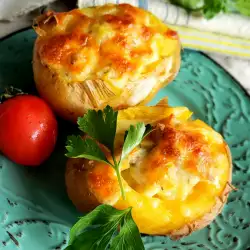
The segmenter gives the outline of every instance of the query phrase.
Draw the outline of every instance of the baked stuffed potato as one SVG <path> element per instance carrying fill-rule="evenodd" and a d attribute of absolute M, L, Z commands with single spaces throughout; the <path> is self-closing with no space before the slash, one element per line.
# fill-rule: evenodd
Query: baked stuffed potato
<path fill-rule="evenodd" d="M 151 100 L 158 90 L 171 81 L 178 72 L 180 65 L 180 43 L 177 33 L 169 28 L 157 18 L 147 11 L 125 4 L 116 5 L 111 4 L 103 6 L 81 9 L 76 9 L 66 13 L 60 13 L 48 12 L 35 20 L 34 28 L 38 36 L 35 43 L 33 55 L 33 65 L 34 77 L 37 89 L 40 94 L 52 107 L 58 114 L 67 119 L 73 120 L 82 115 L 89 109 L 101 109 L 108 104 L 114 108 L 119 109 L 146 103 Z"/>
<path fill-rule="evenodd" d="M 185 107 L 170 108 L 162 101 L 157 106 L 151 107 L 138 106 L 119 111 L 116 139 L 116 151 L 118 157 L 124 134 L 131 124 L 142 122 L 152 125 L 154 129 L 130 155 L 121 162 L 121 173 L 126 199 L 122 199 L 115 170 L 108 165 L 84 159 L 68 159 L 66 173 L 66 184 L 69 197 L 78 209 L 83 212 L 87 212 L 101 204 L 109 204 L 118 209 L 133 207 L 132 215 L 141 233 L 156 235 L 168 235 L 175 239 L 189 234 L 193 231 L 200 229 L 208 224 L 220 213 L 230 191 L 232 165 L 230 152 L 221 135 L 216 132 L 202 121 L 190 119 L 192 113 Z"/>

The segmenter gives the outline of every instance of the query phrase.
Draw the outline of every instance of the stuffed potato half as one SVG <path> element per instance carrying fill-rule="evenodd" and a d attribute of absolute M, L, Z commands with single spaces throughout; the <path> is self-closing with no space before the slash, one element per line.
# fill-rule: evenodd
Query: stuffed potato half
<path fill-rule="evenodd" d="M 109 204 L 118 209 L 133 207 L 132 215 L 141 233 L 156 235 L 169 235 L 173 238 L 178 238 L 189 234 L 194 231 L 202 228 L 211 222 L 221 211 L 231 189 L 231 156 L 227 145 L 221 136 L 201 120 L 190 120 L 191 113 L 186 107 L 172 108 L 162 103 L 153 107 L 138 106 L 119 111 L 118 118 L 118 125 L 116 139 L 116 150 L 118 158 L 121 145 L 121 139 L 130 125 L 139 122 L 150 123 L 154 128 L 153 132 L 143 140 L 144 141 L 121 162 L 121 173 L 126 199 L 122 199 L 118 182 L 114 169 L 102 163 L 81 159 L 68 159 L 66 173 L 66 184 L 69 197 L 77 208 L 86 213 L 100 204 Z"/>
<path fill-rule="evenodd" d="M 34 77 L 37 89 L 40 94 L 54 109 L 58 114 L 67 119 L 73 120 L 82 115 L 89 109 L 101 109 L 108 104 L 114 108 L 119 109 L 146 103 L 151 100 L 158 90 L 172 80 L 178 72 L 180 64 L 180 42 L 177 34 L 149 12 L 126 4 L 115 5 L 111 4 L 103 6 L 81 9 L 76 9 L 66 13 L 60 13 L 48 12 L 35 20 L 34 28 L 38 36 L 35 43 L 33 57 L 33 65 Z"/>

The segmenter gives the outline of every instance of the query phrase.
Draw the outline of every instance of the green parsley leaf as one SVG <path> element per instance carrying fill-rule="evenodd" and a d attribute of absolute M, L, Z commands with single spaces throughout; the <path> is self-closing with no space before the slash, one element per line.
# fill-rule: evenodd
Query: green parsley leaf
<path fill-rule="evenodd" d="M 204 5 L 204 0 L 170 0 L 171 3 L 179 6 L 188 10 L 192 10 L 192 11 L 196 10 L 194 11 L 201 9 Z"/>
<path fill-rule="evenodd" d="M 67 138 L 66 147 L 67 151 L 66 156 L 72 158 L 85 158 L 90 160 L 94 160 L 104 162 L 110 164 L 105 155 L 94 140 L 89 138 L 82 140 L 81 136 L 77 136 L 73 135 Z"/>
<path fill-rule="evenodd" d="M 228 12 L 229 8 L 230 10 L 231 1 L 225 0 L 178 0 L 170 0 L 171 3 L 179 6 L 187 10 L 188 11 L 201 11 L 201 12 L 207 19 L 211 19 L 212 18 L 221 12 Z M 243 1 L 241 0 L 235 0 L 238 1 Z"/>
<path fill-rule="evenodd" d="M 234 6 L 237 11 L 244 15 L 249 16 L 250 16 L 250 1 L 248 0 L 235 0 L 233 1 L 235 5 Z"/>
<path fill-rule="evenodd" d="M 151 125 L 149 124 L 147 124 L 146 127 L 146 129 L 144 133 L 143 138 L 142 140 L 151 133 L 153 129 Z"/>
<path fill-rule="evenodd" d="M 68 246 L 63 250 L 77 250 L 71 245 L 69 246 Z"/>
<path fill-rule="evenodd" d="M 221 12 L 226 12 L 227 10 L 227 0 L 205 0 L 205 5 L 203 9 L 204 16 L 208 19 L 214 18 L 213 17 Z"/>
<path fill-rule="evenodd" d="M 131 208 L 123 210 L 118 210 L 108 205 L 100 205 L 90 213 L 80 219 L 72 228 L 70 232 L 69 246 L 65 249 L 70 250 L 87 250 L 91 249 L 96 250 L 105 250 L 109 247 L 113 250 L 123 250 L 127 249 L 132 250 L 143 250 L 144 248 L 140 235 L 139 231 L 131 216 Z"/>
<path fill-rule="evenodd" d="M 131 125 L 126 135 L 125 140 L 123 146 L 121 157 L 121 160 L 125 158 L 134 148 L 140 144 L 144 136 L 144 134 L 146 130 L 144 123 L 139 123 L 135 125 L 136 126 Z"/>
<path fill-rule="evenodd" d="M 87 114 L 86 114 L 82 117 L 78 118 L 78 123 L 80 131 L 81 130 L 110 149 L 111 153 L 114 154 L 114 143 L 116 132 L 117 122 L 117 118 L 118 112 L 113 110 L 110 106 L 106 106 L 104 110 L 94 111 L 96 110 L 88 110 Z"/>
<path fill-rule="evenodd" d="M 124 250 L 131 250 L 135 249 L 137 250 L 144 249 L 144 248 L 140 235 L 139 231 L 135 223 L 132 218 L 131 211 L 130 209 L 129 212 L 125 214 L 123 219 L 122 226 L 121 226 L 119 234 L 114 238 L 111 245 L 110 250 L 115 250 L 119 249 Z"/>
<path fill-rule="evenodd" d="M 221 12 L 223 13 L 232 12 L 237 12 L 241 14 L 246 16 L 250 16 L 250 1 L 248 0 L 170 0 L 171 3 L 179 6 L 187 10 L 188 11 L 202 11 L 201 13 L 208 19 L 212 18 Z"/>

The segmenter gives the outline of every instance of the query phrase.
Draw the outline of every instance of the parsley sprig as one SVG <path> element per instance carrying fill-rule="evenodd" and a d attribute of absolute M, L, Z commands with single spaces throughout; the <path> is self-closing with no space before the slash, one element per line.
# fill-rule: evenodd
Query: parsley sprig
<path fill-rule="evenodd" d="M 121 155 L 118 161 L 115 155 L 115 149 L 114 145 L 116 132 L 117 123 L 118 111 L 114 111 L 109 105 L 103 110 L 94 111 L 96 110 L 90 110 L 82 117 L 78 118 L 77 122 L 80 130 L 87 134 L 90 137 L 83 140 L 81 136 L 78 136 L 73 135 L 68 137 L 66 148 L 68 152 L 66 154 L 67 157 L 76 158 L 84 158 L 97 161 L 103 162 L 113 167 L 116 173 L 120 187 L 123 199 L 125 199 L 125 194 L 122 182 L 120 171 L 120 166 L 121 160 L 125 158 L 134 148 L 138 146 L 146 135 L 151 131 L 151 127 L 147 126 L 143 123 L 137 123 L 134 127 L 132 124 L 126 133 L 123 146 Z M 108 148 L 111 154 L 112 159 L 108 159 L 101 149 L 97 141 Z"/>
<path fill-rule="evenodd" d="M 66 145 L 67 152 L 65 156 L 73 158 L 83 158 L 103 162 L 114 168 L 116 172 L 120 187 L 123 199 L 125 199 L 125 194 L 122 183 L 120 171 L 120 163 L 132 150 L 140 144 L 144 137 L 148 135 L 151 131 L 151 126 L 145 126 L 144 123 L 137 123 L 134 127 L 132 124 L 125 133 L 122 151 L 118 160 L 115 155 L 115 139 L 116 133 L 118 112 L 113 110 L 109 105 L 102 111 L 89 110 L 86 115 L 78 119 L 78 128 L 89 136 L 84 139 L 80 136 L 73 135 L 68 137 Z M 118 210 L 108 205 L 101 205 L 83 217 L 71 228 L 70 235 L 70 240 L 66 250 L 86 250 L 93 249 L 104 250 L 108 249 L 113 250 L 144 250 L 143 243 L 138 229 L 131 215 L 131 207 L 124 210 Z M 107 157 L 100 146 L 102 144 L 110 151 L 111 159 L 107 159 Z"/>
<path fill-rule="evenodd" d="M 221 12 L 226 13 L 233 12 L 237 12 L 243 15 L 250 16 L 250 1 L 248 0 L 170 0 L 171 3 L 174 4 L 178 5 L 187 10 L 192 11 L 201 11 L 201 12 L 207 19 L 211 19 L 212 18 Z"/>

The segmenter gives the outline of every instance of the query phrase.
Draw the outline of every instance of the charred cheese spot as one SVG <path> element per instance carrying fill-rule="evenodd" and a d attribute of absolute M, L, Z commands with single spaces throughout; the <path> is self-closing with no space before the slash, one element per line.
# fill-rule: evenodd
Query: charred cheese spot
<path fill-rule="evenodd" d="M 178 39 L 178 33 L 176 31 L 169 29 L 165 32 L 165 34 L 166 36 L 171 39 Z"/>
<path fill-rule="evenodd" d="M 46 58 L 46 62 L 50 64 L 67 64 L 67 58 L 73 53 L 77 51 L 77 46 L 81 46 L 84 47 L 88 44 L 91 37 L 87 35 L 83 34 L 75 33 L 71 33 L 73 34 L 69 34 L 53 36 L 44 41 L 39 42 L 40 48 L 39 53 L 42 58 Z"/>
<path fill-rule="evenodd" d="M 131 25 L 135 23 L 135 21 L 134 17 L 130 15 L 126 15 L 118 16 L 107 14 L 108 15 L 104 15 L 104 19 L 106 22 L 116 26 L 116 28 L 123 28 L 120 26 L 127 26 Z"/>
<path fill-rule="evenodd" d="M 88 184 L 89 188 L 91 191 L 95 196 L 100 203 L 113 204 L 119 199 L 120 193 L 120 189 L 118 184 L 116 175 L 114 171 L 111 167 L 104 164 L 100 164 L 95 168 L 91 170 L 88 174 Z"/>

